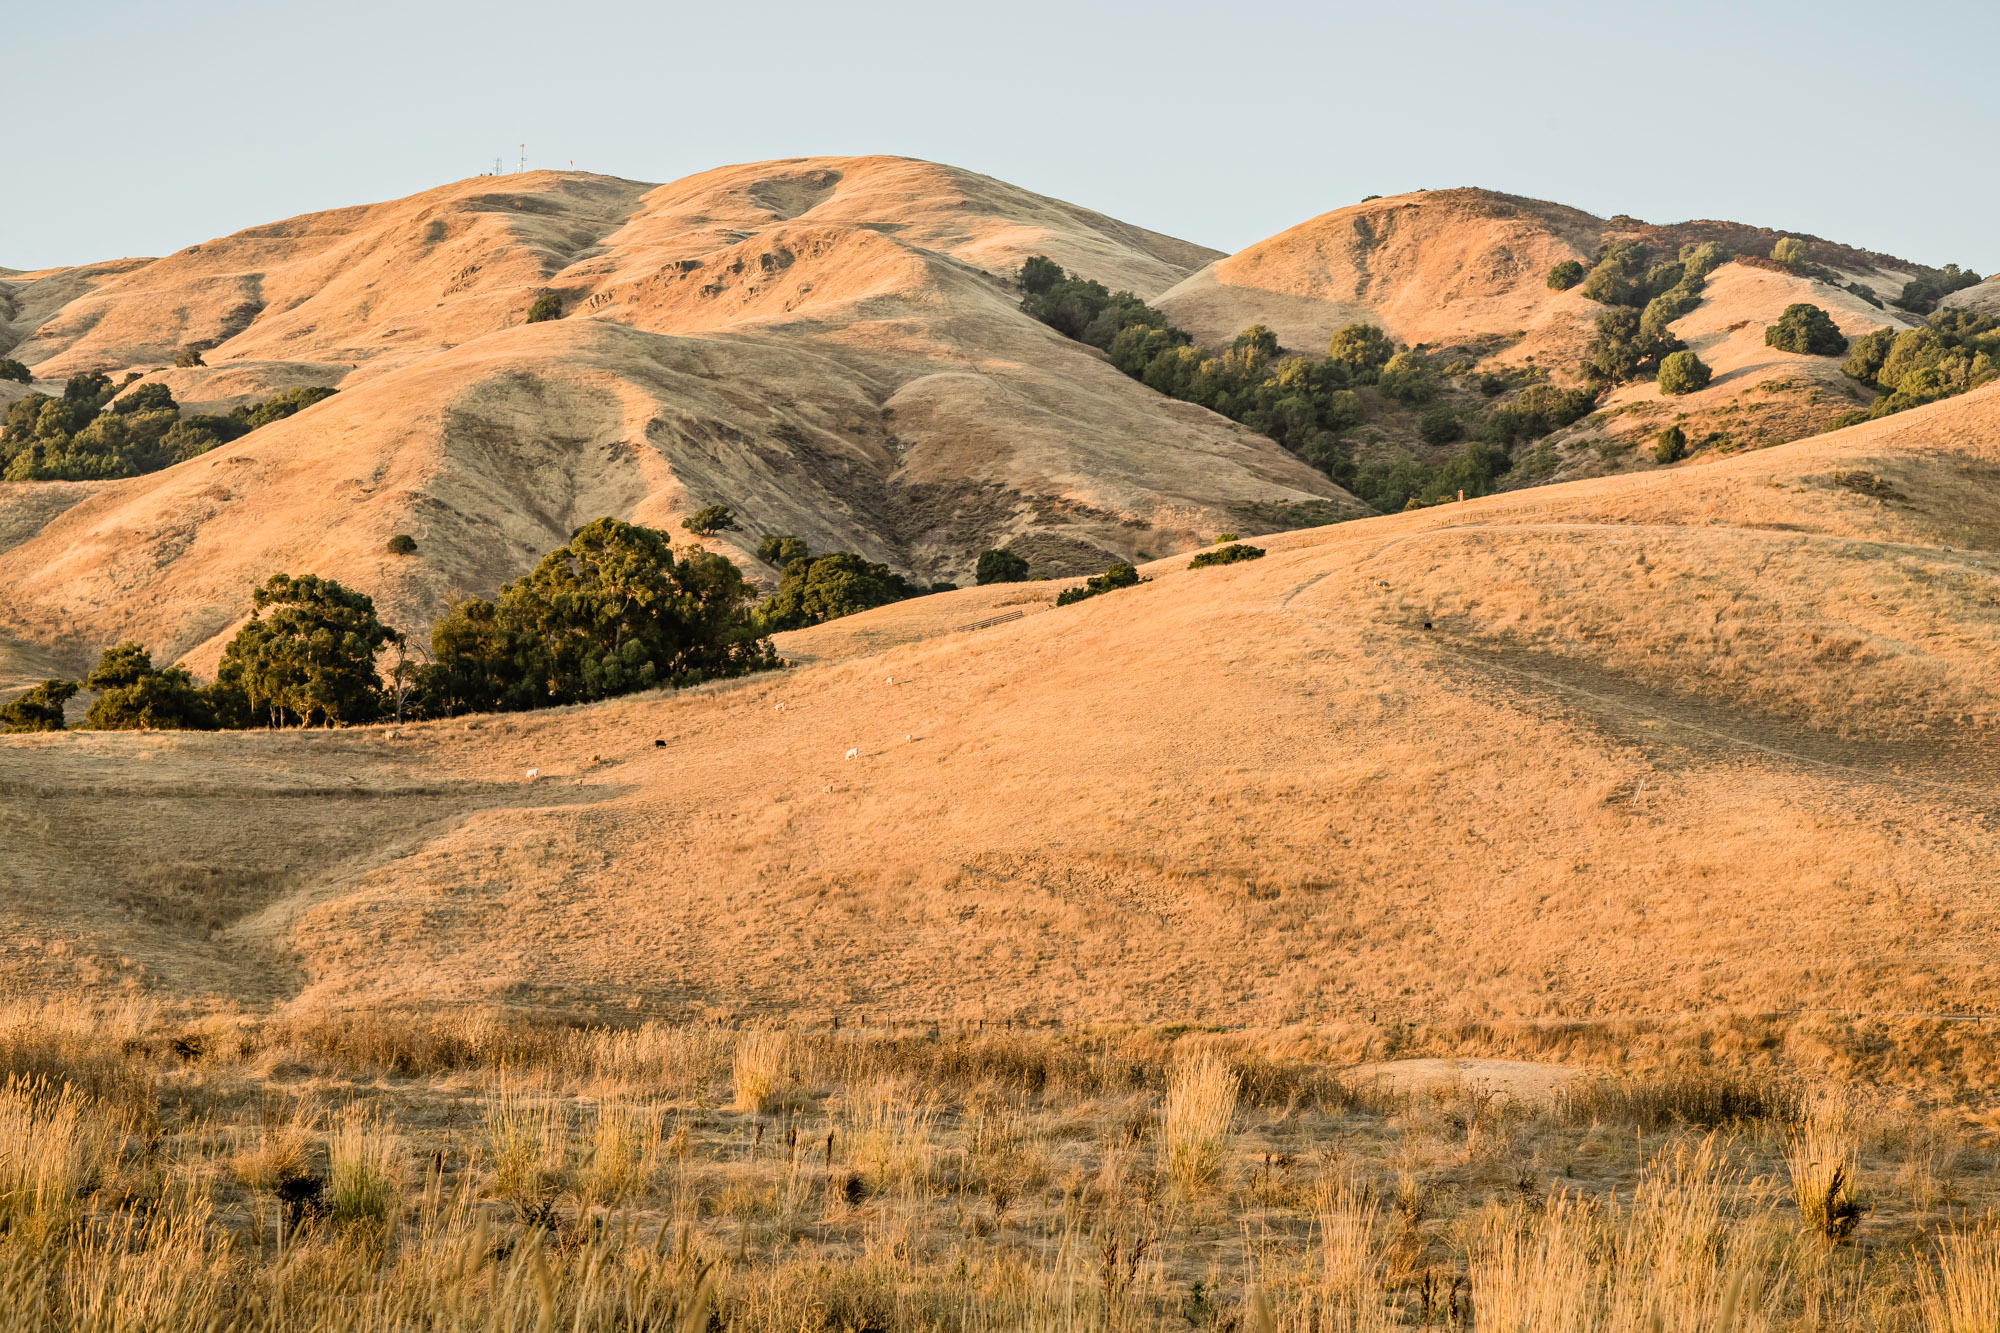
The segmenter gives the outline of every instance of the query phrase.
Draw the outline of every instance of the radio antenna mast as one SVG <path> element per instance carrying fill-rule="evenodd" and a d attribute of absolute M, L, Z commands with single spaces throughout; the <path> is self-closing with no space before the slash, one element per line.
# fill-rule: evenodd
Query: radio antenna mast
<path fill-rule="evenodd" d="M 519 170 L 525 173 L 525 143 L 520 144 L 520 161 Z"/>

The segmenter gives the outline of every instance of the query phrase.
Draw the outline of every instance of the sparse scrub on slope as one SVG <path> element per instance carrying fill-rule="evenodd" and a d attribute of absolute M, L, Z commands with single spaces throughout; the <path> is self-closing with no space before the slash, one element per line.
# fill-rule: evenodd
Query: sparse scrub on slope
<path fill-rule="evenodd" d="M 1103 575 L 1089 577 L 1082 585 L 1064 590 L 1058 594 L 1056 605 L 1061 606 L 1068 605 L 1123 588 L 1135 586 L 1144 581 L 1132 564 L 1114 561 Z"/>

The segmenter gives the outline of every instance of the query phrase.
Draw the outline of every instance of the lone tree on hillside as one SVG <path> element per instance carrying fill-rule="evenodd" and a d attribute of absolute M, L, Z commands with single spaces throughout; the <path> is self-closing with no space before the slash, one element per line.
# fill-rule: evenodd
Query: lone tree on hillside
<path fill-rule="evenodd" d="M 0 732 L 21 733 L 65 730 L 63 706 L 78 690 L 77 682 L 50 678 L 0 708 Z"/>
<path fill-rule="evenodd" d="M 709 537 L 726 530 L 739 530 L 739 524 L 731 509 L 724 505 L 711 505 L 682 520 L 681 527 L 699 537 Z"/>
<path fill-rule="evenodd" d="M 1006 549 L 994 548 L 982 552 L 978 558 L 975 575 L 977 585 L 1026 581 L 1029 573 L 1029 564 L 1023 557 Z"/>
<path fill-rule="evenodd" d="M 272 726 L 344 725 L 372 721 L 383 711 L 383 693 L 375 662 L 378 653 L 401 636 L 378 620 L 371 597 L 314 575 L 293 576 L 276 573 L 254 593 L 252 617 L 224 650 L 213 692 L 219 710 L 235 725 L 247 725 L 260 716 Z"/>
<path fill-rule="evenodd" d="M 1778 322 L 1765 329 L 1766 346 L 1794 353 L 1824 356 L 1840 356 L 1847 352 L 1849 343 L 1826 311 L 1815 305 L 1807 303 L 1794 303 L 1786 308 Z"/>
<path fill-rule="evenodd" d="M 1564 291 L 1574 287 L 1583 280 L 1585 270 L 1579 261 L 1569 258 L 1554 265 L 1549 272 L 1547 279 L 1547 285 L 1551 290 Z"/>
<path fill-rule="evenodd" d="M 1663 394 L 1680 395 L 1696 391 L 1707 386 L 1712 378 L 1712 370 L 1691 351 L 1684 350 L 1671 353 L 1662 360 L 1658 375 L 1658 382 Z"/>
<path fill-rule="evenodd" d="M 0 380 L 9 380 L 25 384 L 32 383 L 32 377 L 27 367 L 19 361 L 9 358 L 0 358 Z"/>
<path fill-rule="evenodd" d="M 537 297 L 527 311 L 525 322 L 530 323 L 544 322 L 558 319 L 563 315 L 561 298 L 555 292 L 544 292 Z"/>
<path fill-rule="evenodd" d="M 418 544 L 411 534 L 399 533 L 389 538 L 386 544 L 386 548 L 391 554 L 404 555 L 415 553 Z"/>

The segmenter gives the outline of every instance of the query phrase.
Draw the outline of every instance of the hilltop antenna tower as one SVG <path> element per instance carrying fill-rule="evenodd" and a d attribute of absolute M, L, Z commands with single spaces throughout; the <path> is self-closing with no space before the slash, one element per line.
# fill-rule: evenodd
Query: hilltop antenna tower
<path fill-rule="evenodd" d="M 495 164 L 495 169 L 493 174 L 497 177 L 500 174 L 502 174 L 502 158 L 496 155 Z"/>
<path fill-rule="evenodd" d="M 520 144 L 519 170 L 525 173 L 525 143 Z"/>

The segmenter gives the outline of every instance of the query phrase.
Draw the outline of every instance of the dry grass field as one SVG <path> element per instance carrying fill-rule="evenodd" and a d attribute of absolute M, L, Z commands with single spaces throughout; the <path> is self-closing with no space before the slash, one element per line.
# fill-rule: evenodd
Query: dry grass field
<path fill-rule="evenodd" d="M 174 1019 L 145 1007 L 19 1006 L 0 1016 L 1 1329 L 885 1329 L 1592 1330 L 1991 1329 L 2000 1289 L 1991 1211 L 2000 1187 L 1993 1149 L 1952 1116 L 1911 1104 L 1861 1105 L 1839 1087 L 1705 1071 L 1567 1079 L 1537 1098 L 1499 1096 L 1472 1077 L 1413 1089 L 1335 1071 L 1313 1039 L 1118 1026 L 1064 1033 L 955 1026 L 895 1030 L 572 1026 L 489 1010 L 430 1015 Z"/>

